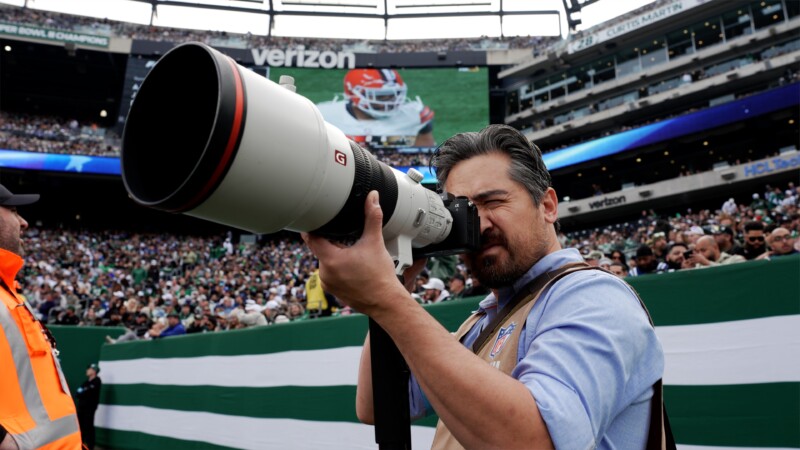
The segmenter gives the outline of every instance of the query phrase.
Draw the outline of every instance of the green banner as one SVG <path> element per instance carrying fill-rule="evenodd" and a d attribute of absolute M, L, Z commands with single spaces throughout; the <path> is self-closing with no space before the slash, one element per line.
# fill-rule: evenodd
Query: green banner
<path fill-rule="evenodd" d="M 356 422 L 354 403 L 358 361 L 367 326 L 366 316 L 329 318 L 234 331 L 107 345 L 98 350 L 107 329 L 57 327 L 64 364 L 84 353 L 100 351 L 101 377 L 105 383 L 97 416 L 98 442 L 105 447 L 130 449 L 187 448 L 208 449 L 231 448 L 372 448 L 373 428 Z M 800 367 L 795 348 L 800 339 L 800 255 L 721 267 L 633 278 L 628 280 L 642 296 L 656 323 L 656 331 L 666 352 L 665 397 L 677 443 L 713 447 L 800 448 Z M 427 306 L 427 310 L 451 332 L 477 307 L 478 298 Z M 411 427 L 415 448 L 429 447 L 436 418 L 427 418 Z M 93 355 L 77 364 L 81 374 Z"/>

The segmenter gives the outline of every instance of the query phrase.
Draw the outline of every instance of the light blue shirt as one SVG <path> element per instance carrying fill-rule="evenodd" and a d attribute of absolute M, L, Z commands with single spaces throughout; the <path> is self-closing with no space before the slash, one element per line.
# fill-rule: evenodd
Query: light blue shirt
<path fill-rule="evenodd" d="M 663 375 L 664 361 L 662 348 L 635 294 L 628 285 L 613 275 L 597 270 L 576 272 L 563 278 L 544 292 L 532 309 L 521 332 L 518 351 L 518 364 L 511 374 L 529 389 L 547 426 L 556 449 L 643 449 L 646 445 L 653 385 Z M 470 350 L 481 329 L 512 297 L 515 292 L 539 275 L 556 269 L 567 263 L 584 261 L 577 249 L 564 249 L 545 256 L 511 287 L 499 290 L 499 302 L 492 293 L 479 304 L 486 314 L 462 341 Z M 411 414 L 414 418 L 423 417 L 433 411 L 413 376 L 410 388 Z"/>

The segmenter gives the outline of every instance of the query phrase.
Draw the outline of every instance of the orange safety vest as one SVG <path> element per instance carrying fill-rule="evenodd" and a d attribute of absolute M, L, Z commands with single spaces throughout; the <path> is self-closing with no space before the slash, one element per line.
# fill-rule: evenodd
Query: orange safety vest
<path fill-rule="evenodd" d="M 57 352 L 51 344 L 44 327 L 35 317 L 30 307 L 14 287 L 16 274 L 23 265 L 23 259 L 11 252 L 0 249 L 0 334 L 0 424 L 13 438 L 21 450 L 35 449 L 56 450 L 68 449 L 72 450 L 81 449 L 81 439 L 75 406 L 56 356 Z"/>

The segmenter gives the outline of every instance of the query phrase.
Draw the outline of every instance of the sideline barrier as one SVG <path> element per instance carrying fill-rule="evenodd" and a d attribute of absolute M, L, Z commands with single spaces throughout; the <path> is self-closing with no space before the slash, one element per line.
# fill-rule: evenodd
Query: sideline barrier
<path fill-rule="evenodd" d="M 314 320 L 259 328 L 102 346 L 101 355 L 103 390 L 97 416 L 98 444 L 109 449 L 211 449 L 234 448 L 263 449 L 375 449 L 373 428 L 357 423 L 354 404 L 358 359 L 368 323 L 364 315 Z M 634 278 L 628 281 L 641 293 L 655 321 L 666 354 L 665 399 L 679 448 L 800 448 L 800 296 L 800 257 L 793 256 L 716 268 Z M 428 310 L 449 329 L 455 329 L 477 303 L 476 298 L 430 306 Z M 412 427 L 413 448 L 429 448 L 436 418 L 428 418 Z"/>

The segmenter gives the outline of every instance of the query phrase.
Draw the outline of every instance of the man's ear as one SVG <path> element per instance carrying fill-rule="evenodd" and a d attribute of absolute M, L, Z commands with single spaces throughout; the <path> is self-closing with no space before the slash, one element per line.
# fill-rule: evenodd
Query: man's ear
<path fill-rule="evenodd" d="M 555 223 L 558 219 L 558 201 L 556 193 L 554 189 L 550 186 L 545 192 L 540 203 L 544 217 L 547 223 Z"/>

